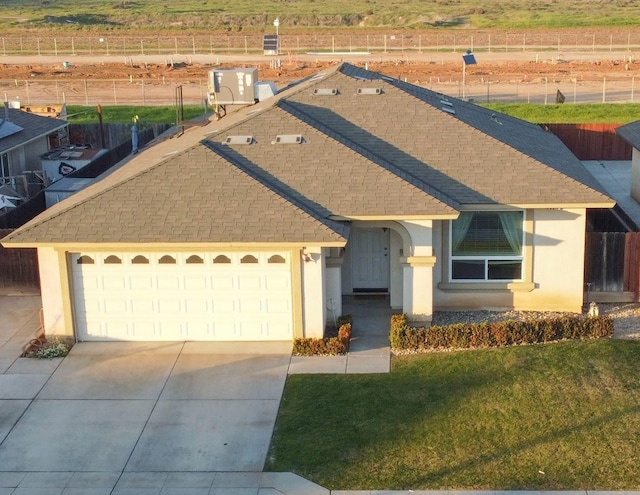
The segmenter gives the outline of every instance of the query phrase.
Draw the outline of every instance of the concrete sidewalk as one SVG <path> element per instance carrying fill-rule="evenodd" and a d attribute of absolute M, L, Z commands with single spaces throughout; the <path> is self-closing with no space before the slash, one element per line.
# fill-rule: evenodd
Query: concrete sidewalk
<path fill-rule="evenodd" d="M 387 295 L 373 295 L 371 296 L 344 296 L 343 314 L 353 316 L 352 337 L 348 354 L 344 356 L 324 356 L 320 357 L 292 356 L 288 374 L 350 374 L 373 373 L 389 373 L 391 357 L 389 338 L 390 317 L 394 312 L 389 306 Z"/>

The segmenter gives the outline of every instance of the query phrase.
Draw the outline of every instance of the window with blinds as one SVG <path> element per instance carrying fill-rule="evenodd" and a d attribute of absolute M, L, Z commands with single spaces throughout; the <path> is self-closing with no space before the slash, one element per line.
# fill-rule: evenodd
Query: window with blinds
<path fill-rule="evenodd" d="M 462 212 L 458 219 L 451 221 L 451 269 L 451 280 L 494 281 L 514 281 L 522 279 L 524 232 L 523 228 L 524 218 L 524 211 L 484 211 L 480 212 Z"/>

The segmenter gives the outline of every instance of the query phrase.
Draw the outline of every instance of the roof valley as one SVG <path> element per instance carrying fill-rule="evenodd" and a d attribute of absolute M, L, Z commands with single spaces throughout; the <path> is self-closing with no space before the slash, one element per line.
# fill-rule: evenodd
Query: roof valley
<path fill-rule="evenodd" d="M 288 113 L 308 124 L 320 132 L 334 139 L 360 155 L 368 159 L 402 179 L 418 187 L 426 192 L 434 198 L 452 208 L 459 209 L 460 204 L 441 191 L 410 172 L 396 165 L 371 149 L 358 144 L 335 128 L 333 128 L 317 119 L 305 112 L 297 104 L 282 99 L 277 105 Z"/>

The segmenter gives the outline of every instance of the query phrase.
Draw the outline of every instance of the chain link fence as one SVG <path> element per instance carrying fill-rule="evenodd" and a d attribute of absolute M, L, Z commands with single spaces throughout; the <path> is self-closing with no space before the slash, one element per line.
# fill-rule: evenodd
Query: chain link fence
<path fill-rule="evenodd" d="M 640 94 L 636 94 L 636 76 L 593 79 L 531 77 L 526 75 L 510 74 L 498 79 L 485 76 L 467 75 L 464 84 L 462 76 L 430 77 L 424 80 L 406 78 L 402 80 L 451 96 L 470 99 L 478 103 L 499 102 L 553 104 L 560 95 L 566 104 L 581 103 L 630 103 L 640 101 Z M 17 101 L 29 105 L 45 105 L 65 103 L 72 105 L 108 105 L 165 106 L 174 104 L 176 88 L 182 86 L 182 99 L 185 105 L 205 105 L 207 94 L 207 78 L 180 80 L 158 78 L 154 79 L 74 80 L 0 80 L 0 95 L 7 101 Z"/>
<path fill-rule="evenodd" d="M 546 51 L 570 52 L 575 51 L 626 51 L 630 52 L 640 48 L 640 30 L 623 31 L 589 30 L 565 31 L 554 32 L 502 31 L 459 31 L 361 34 L 280 34 L 280 51 L 293 53 L 314 52 L 344 53 L 359 52 L 387 52 L 426 51 L 462 52 L 468 49 L 487 52 Z M 262 51 L 263 34 L 232 34 L 223 34 L 183 36 L 121 36 L 111 35 L 77 36 L 8 36 L 0 37 L 0 55 L 53 55 L 57 56 L 90 55 L 120 55 L 124 56 L 145 55 L 184 55 L 242 53 L 258 53 Z"/>

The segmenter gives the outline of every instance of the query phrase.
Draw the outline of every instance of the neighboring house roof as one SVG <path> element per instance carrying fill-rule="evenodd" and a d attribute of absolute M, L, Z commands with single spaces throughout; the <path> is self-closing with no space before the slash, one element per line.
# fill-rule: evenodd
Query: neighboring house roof
<path fill-rule="evenodd" d="M 626 141 L 632 146 L 637 149 L 640 149 L 640 120 L 621 126 L 616 128 L 616 133 L 618 134 Z"/>
<path fill-rule="evenodd" d="M 0 108 L 0 129 L 2 128 L 2 124 L 6 119 L 7 114 L 9 118 L 7 123 L 21 128 L 20 130 L 0 139 L 0 153 L 4 153 L 16 148 L 24 145 L 36 139 L 50 134 L 69 125 L 66 121 L 49 117 L 41 116 L 15 109 L 5 108 Z"/>
<path fill-rule="evenodd" d="M 455 218 L 462 209 L 507 205 L 526 207 L 604 207 L 614 205 L 557 138 L 539 127 L 344 63 L 325 74 L 316 75 L 286 88 L 275 97 L 239 111 L 205 127 L 188 129 L 182 137 L 166 141 L 142 152 L 107 177 L 53 207 L 5 239 L 7 245 L 35 245 L 63 243 L 320 243 L 345 243 L 349 226 L 334 220 L 367 219 Z M 299 144 L 280 144 L 286 140 Z"/>

